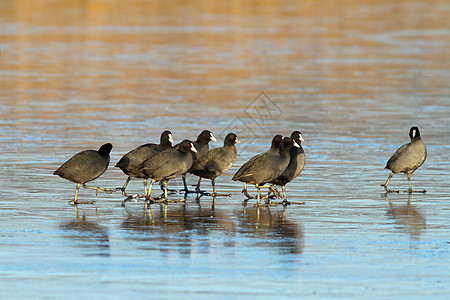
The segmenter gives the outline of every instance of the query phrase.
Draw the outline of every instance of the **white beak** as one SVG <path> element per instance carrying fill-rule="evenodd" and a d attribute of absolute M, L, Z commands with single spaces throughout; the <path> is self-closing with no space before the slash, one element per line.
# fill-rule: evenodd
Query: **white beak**
<path fill-rule="evenodd" d="M 300 133 L 299 138 L 299 139 L 302 143 L 304 140 L 304 139 Z"/>
<path fill-rule="evenodd" d="M 169 141 L 173 146 L 173 139 L 172 134 L 169 134 Z"/>
<path fill-rule="evenodd" d="M 217 141 L 215 137 L 214 137 L 212 133 L 210 135 L 210 140 L 216 142 Z"/>
<path fill-rule="evenodd" d="M 298 147 L 296 148 L 300 148 L 300 147 L 295 141 L 294 139 L 293 141 L 293 146 Z"/>
<path fill-rule="evenodd" d="M 191 151 L 195 153 L 197 153 L 197 151 L 193 144 L 191 142 Z"/>

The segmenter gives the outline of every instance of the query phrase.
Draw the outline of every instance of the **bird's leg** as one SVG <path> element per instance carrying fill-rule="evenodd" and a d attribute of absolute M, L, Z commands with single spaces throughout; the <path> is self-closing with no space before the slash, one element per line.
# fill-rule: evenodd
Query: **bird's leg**
<path fill-rule="evenodd" d="M 116 188 L 116 190 L 120 190 L 124 196 L 128 196 L 125 191 L 126 188 L 131 179 L 131 178 L 129 175 L 124 185 L 122 185 L 124 186 L 120 188 Z"/>
<path fill-rule="evenodd" d="M 279 191 L 276 189 L 275 184 L 273 184 L 269 186 L 268 194 L 267 195 L 267 199 L 272 198 L 272 199 L 275 198 L 280 198 L 282 197 Z M 273 194 L 273 196 L 270 196 L 271 191 Z"/>
<path fill-rule="evenodd" d="M 168 192 L 172 194 L 177 194 L 178 192 L 177 190 L 173 189 L 167 189 L 167 186 L 165 186 L 163 181 L 160 181 L 160 187 L 164 194 L 166 193 L 166 188 Z M 163 198 L 164 197 L 162 193 L 161 198 Z"/>
<path fill-rule="evenodd" d="M 197 185 L 192 185 L 196 187 L 195 190 L 196 191 L 190 191 L 188 188 L 186 178 L 186 174 L 183 174 L 182 176 L 183 182 L 183 184 L 184 188 L 180 191 L 183 191 L 185 194 L 190 193 L 201 193 L 200 189 L 199 189 L 201 178 L 200 176 L 199 179 L 199 180 Z"/>
<path fill-rule="evenodd" d="M 116 189 L 104 188 L 89 186 L 88 186 L 84 184 L 83 183 L 83 188 L 90 189 L 94 189 L 96 190 L 96 194 L 97 196 L 97 192 L 101 192 L 110 194 L 116 191 Z"/>
<path fill-rule="evenodd" d="M 69 201 L 69 204 L 73 203 L 76 207 L 77 204 L 93 204 L 96 202 L 94 201 L 84 201 L 82 202 L 78 201 L 78 197 L 79 189 L 81 184 L 79 183 L 77 183 L 75 197 L 73 200 Z"/>
<path fill-rule="evenodd" d="M 81 184 L 79 183 L 77 183 L 75 196 L 74 201 L 74 203 L 77 203 L 78 196 L 79 188 Z"/>
<path fill-rule="evenodd" d="M 127 197 L 121 202 L 121 206 L 125 206 L 126 202 L 132 200 L 133 198 L 136 202 L 137 200 L 137 199 L 141 197 L 139 194 L 129 195 L 125 192 L 125 190 L 127 186 L 131 179 L 130 175 L 122 188 L 116 188 L 116 190 L 121 190 L 123 195 Z M 147 193 L 147 181 L 148 180 L 144 179 L 144 184 L 145 196 Z"/>
<path fill-rule="evenodd" d="M 156 201 L 152 200 L 155 202 L 166 205 L 169 203 L 185 203 L 186 199 L 185 198 L 177 200 L 169 200 L 168 197 L 168 191 L 167 186 L 168 180 L 164 180 L 163 182 L 162 180 L 164 187 L 164 196 L 163 196 L 159 199 Z"/>
<path fill-rule="evenodd" d="M 391 190 L 387 188 L 387 186 L 394 173 L 392 171 L 389 175 L 389 176 L 386 182 L 384 182 L 386 183 L 380 186 L 383 186 L 386 192 L 395 192 L 399 193 L 399 190 Z"/>
<path fill-rule="evenodd" d="M 184 190 L 186 193 L 189 192 L 186 181 L 186 174 L 182 174 L 182 178 L 184 189 Z"/>
<path fill-rule="evenodd" d="M 304 202 L 293 202 L 287 201 L 286 191 L 285 190 L 285 186 L 282 186 L 283 198 L 284 199 L 282 203 L 282 204 L 286 206 L 286 205 L 293 204 L 302 205 L 306 203 Z"/>
<path fill-rule="evenodd" d="M 213 188 L 213 193 L 209 195 L 213 197 L 222 196 L 226 196 L 228 197 L 232 195 L 228 193 L 221 194 L 217 193 L 215 187 L 215 179 L 211 179 L 211 183 Z"/>
<path fill-rule="evenodd" d="M 203 177 L 199 177 L 198 183 L 197 184 L 195 190 L 197 193 L 202 193 L 201 188 L 200 190 L 200 186 L 202 178 Z"/>
<path fill-rule="evenodd" d="M 147 179 L 145 179 L 143 180 L 145 195 L 146 198 L 147 196 L 148 193 L 146 192 L 148 191 L 147 186 Z"/>
<path fill-rule="evenodd" d="M 258 184 L 255 185 L 257 189 L 257 206 L 261 205 L 260 204 L 261 192 L 260 188 Z"/>
<path fill-rule="evenodd" d="M 247 186 L 245 182 L 244 183 L 244 187 L 242 191 L 242 192 L 248 199 L 252 199 L 256 197 L 250 195 L 247 190 Z"/>
<path fill-rule="evenodd" d="M 277 191 L 273 184 L 270 186 L 269 187 L 269 191 L 268 196 L 269 196 L 271 190 L 274 194 L 274 196 L 278 198 L 282 196 L 281 195 L 278 190 Z M 282 202 L 272 201 L 267 197 L 266 203 L 267 205 L 271 205 L 284 204 L 285 201 Z M 284 186 L 282 186 L 283 191 L 284 193 Z"/>
<path fill-rule="evenodd" d="M 278 205 L 280 204 L 286 206 L 291 204 L 302 205 L 306 203 L 304 202 L 293 202 L 287 201 L 287 197 L 285 189 L 285 186 L 282 186 L 283 200 L 284 201 L 279 202 L 271 201 L 268 203 L 274 205 Z"/>
<path fill-rule="evenodd" d="M 426 190 L 419 190 L 415 191 L 412 189 L 411 180 L 411 174 L 407 174 L 408 178 L 409 189 L 407 190 L 405 190 L 405 192 L 412 193 L 426 193 Z"/>
<path fill-rule="evenodd" d="M 168 200 L 167 184 L 167 183 L 166 179 L 163 183 L 164 183 L 164 187 L 165 191 L 164 196 L 165 200 Z"/>
<path fill-rule="evenodd" d="M 189 191 L 187 184 L 186 178 L 186 174 L 182 174 L 183 186 L 184 186 L 182 190 L 179 191 L 183 191 L 185 194 L 190 193 L 194 193 L 198 191 L 193 192 L 195 191 Z"/>
<path fill-rule="evenodd" d="M 153 203 L 153 199 L 151 199 L 150 194 L 151 196 L 152 187 L 155 181 L 156 180 L 152 179 L 150 184 L 148 192 L 147 193 L 147 188 L 146 179 L 144 179 L 145 188 L 146 192 L 146 198 L 144 206 L 144 210 L 146 211 L 149 203 L 151 200 Z"/>
<path fill-rule="evenodd" d="M 145 183 L 146 189 L 145 189 L 146 191 L 146 198 L 147 200 L 151 200 L 151 196 L 150 198 L 151 194 L 153 185 L 155 181 L 153 178 L 150 183 L 150 185 L 147 191 L 147 186 Z"/>
<path fill-rule="evenodd" d="M 276 185 L 272 185 L 269 189 L 270 189 L 276 198 L 282 198 L 282 196 L 275 186 Z"/>

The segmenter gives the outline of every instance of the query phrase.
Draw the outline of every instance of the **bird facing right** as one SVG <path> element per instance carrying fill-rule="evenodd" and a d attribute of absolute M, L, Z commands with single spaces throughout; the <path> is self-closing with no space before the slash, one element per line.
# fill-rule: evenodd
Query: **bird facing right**
<path fill-rule="evenodd" d="M 145 144 L 138 147 L 124 155 L 117 163 L 114 167 L 119 167 L 128 177 L 125 183 L 122 188 L 119 188 L 126 197 L 125 189 L 132 178 L 143 178 L 146 176 L 138 171 L 140 164 L 149 158 L 160 152 L 171 149 L 173 141 L 172 134 L 170 131 L 166 130 L 161 134 L 160 139 L 160 144 L 156 144 L 152 143 Z M 147 184 L 144 182 L 145 186 Z"/>
<path fill-rule="evenodd" d="M 425 194 L 426 190 L 414 191 L 411 185 L 411 174 L 424 163 L 427 155 L 427 151 L 425 145 L 421 139 L 419 128 L 415 126 L 410 129 L 409 134 L 411 142 L 400 147 L 392 156 L 386 164 L 385 168 L 391 170 L 391 172 L 386 182 L 382 185 L 387 192 L 399 192 L 399 190 L 391 190 L 387 188 L 387 186 L 393 174 L 401 172 L 407 174 L 408 178 L 409 189 L 405 191 L 410 193 L 415 192 L 421 192 Z"/>
<path fill-rule="evenodd" d="M 305 163 L 305 154 L 301 144 L 304 140 L 300 131 L 295 131 L 291 133 L 291 137 L 300 147 L 291 147 L 290 152 L 290 160 L 288 166 L 282 174 L 277 178 L 270 183 L 279 185 L 282 187 L 283 195 L 283 203 L 287 203 L 287 199 L 285 189 L 286 184 L 290 182 L 298 176 L 302 171 L 304 167 Z"/>
<path fill-rule="evenodd" d="M 168 201 L 167 188 L 167 183 L 169 180 L 187 172 L 192 165 L 193 161 L 193 158 L 190 152 L 197 152 L 192 142 L 188 140 L 183 140 L 178 148 L 174 148 L 164 151 L 158 153 L 141 163 L 138 169 L 144 176 L 144 182 L 147 201 L 151 199 L 150 198 L 152 187 L 155 181 L 162 181 L 164 185 L 164 190 L 165 194 L 164 199 Z M 148 192 L 146 182 L 150 178 L 152 179 L 150 185 Z"/>
<path fill-rule="evenodd" d="M 236 158 L 237 152 L 235 144 L 240 142 L 237 137 L 235 133 L 228 133 L 224 140 L 224 146 L 212 149 L 196 160 L 190 169 L 189 172 L 202 178 L 206 178 L 210 179 L 212 184 L 213 190 L 212 196 L 216 196 L 221 195 L 216 192 L 215 185 L 215 179 L 219 176 L 231 168 Z"/>
<path fill-rule="evenodd" d="M 233 177 L 232 180 L 236 181 L 238 180 L 245 183 L 254 184 L 257 189 L 257 205 L 259 205 L 261 197 L 260 194 L 261 193 L 260 188 L 264 184 L 272 181 L 280 176 L 288 166 L 290 159 L 290 147 L 300 147 L 292 138 L 285 137 L 282 141 L 279 149 L 279 153 L 273 154 L 267 152 L 254 159 L 251 159 L 238 170 Z"/>

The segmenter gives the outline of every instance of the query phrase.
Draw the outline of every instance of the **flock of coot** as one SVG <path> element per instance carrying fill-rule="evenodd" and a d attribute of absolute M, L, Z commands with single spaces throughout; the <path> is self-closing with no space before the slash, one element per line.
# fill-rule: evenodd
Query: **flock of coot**
<path fill-rule="evenodd" d="M 236 143 L 240 143 L 236 134 L 230 133 L 225 137 L 223 146 L 209 150 L 209 141 L 217 141 L 209 130 L 204 130 L 193 143 L 187 139 L 174 146 L 171 131 L 164 131 L 161 135 L 159 144 L 150 143 L 142 145 L 124 155 L 115 166 L 121 169 L 128 177 L 123 187 L 115 189 L 120 191 L 129 198 L 125 190 L 131 178 L 139 178 L 143 180 L 145 192 L 145 204 L 168 201 L 168 193 L 167 184 L 169 180 L 181 175 L 183 179 L 185 192 L 189 192 L 186 184 L 185 175 L 189 173 L 200 177 L 195 192 L 201 193 L 200 184 L 202 178 L 210 179 L 213 191 L 210 196 L 228 195 L 216 193 L 215 179 L 228 170 L 233 164 L 237 155 Z M 257 206 L 262 198 L 266 199 L 266 204 L 279 203 L 284 205 L 289 204 L 286 197 L 285 186 L 299 175 L 305 166 L 305 154 L 300 143 L 304 140 L 300 131 L 294 131 L 290 137 L 274 136 L 269 150 L 253 157 L 240 168 L 233 176 L 232 180 L 243 182 L 244 186 L 243 193 L 249 198 L 254 198 L 247 192 L 247 184 L 255 185 L 257 189 Z M 53 174 L 64 178 L 77 184 L 74 203 L 78 204 L 78 193 L 80 186 L 91 188 L 104 192 L 111 192 L 115 190 L 86 186 L 86 183 L 99 177 L 107 170 L 110 160 L 110 153 L 112 149 L 112 144 L 106 143 L 97 150 L 86 150 L 76 154 L 57 169 Z M 420 130 L 416 127 L 411 127 L 409 134 L 411 142 L 400 147 L 392 156 L 384 167 L 392 171 L 383 186 L 387 192 L 399 192 L 399 190 L 390 190 L 387 186 L 393 174 L 401 172 L 407 174 L 409 187 L 405 192 L 426 192 L 425 190 L 413 191 L 411 184 L 411 174 L 425 162 L 427 153 L 426 148 L 420 137 Z M 164 196 L 157 200 L 151 197 L 152 185 L 159 180 L 164 190 Z M 271 202 L 270 192 L 275 197 L 283 197 L 283 202 Z M 261 188 L 268 188 L 269 192 L 265 197 L 261 196 Z M 282 196 L 274 186 L 282 186 Z M 151 179 L 149 189 L 146 182 Z"/>

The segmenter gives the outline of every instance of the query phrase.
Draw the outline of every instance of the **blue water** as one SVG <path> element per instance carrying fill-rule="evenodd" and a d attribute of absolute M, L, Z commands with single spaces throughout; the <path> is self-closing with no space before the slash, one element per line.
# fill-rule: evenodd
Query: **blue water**
<path fill-rule="evenodd" d="M 125 7 L 119 0 L 106 3 L 34 5 L 8 0 L 0 4 L 1 43 L 0 78 L 0 298 L 27 299 L 149 299 L 231 299 L 333 298 L 354 299 L 447 299 L 450 292 L 449 152 L 450 104 L 449 91 L 448 28 L 442 25 L 447 20 L 450 6 L 443 2 L 345 3 L 330 1 L 328 10 L 313 1 L 225 5 L 199 2 L 162 4 L 142 0 Z M 75 153 L 110 142 L 114 145 L 109 170 L 91 185 L 113 188 L 122 186 L 127 177 L 113 165 L 128 151 L 146 142 L 157 142 L 163 129 L 172 130 L 176 142 L 186 138 L 194 139 L 204 129 L 210 129 L 219 140 L 209 147 L 220 147 L 227 132 L 236 131 L 242 143 L 237 146 L 239 156 L 231 169 L 216 180 L 217 190 L 232 193 L 231 197 L 188 196 L 186 204 L 151 205 L 151 212 L 145 212 L 143 201 L 121 204 L 124 197 L 119 193 L 104 194 L 81 188 L 80 201 L 95 200 L 95 205 L 70 206 L 76 185 L 51 173 Z M 301 175 L 287 186 L 288 199 L 306 204 L 255 208 L 254 199 L 245 204 L 241 184 L 230 180 L 239 167 L 254 155 L 267 150 L 274 134 L 288 135 L 294 130 L 302 131 L 307 164 Z M 381 186 L 390 174 L 383 166 L 397 148 L 408 141 L 409 127 L 418 125 L 429 154 L 426 161 L 412 176 L 413 187 L 427 190 L 427 194 L 390 194 L 387 199 Z M 407 189 L 406 175 L 396 174 L 389 184 L 394 188 Z M 131 193 L 143 193 L 142 181 L 132 180 L 127 189 Z M 182 188 L 181 178 L 170 180 L 170 188 Z M 210 181 L 204 180 L 201 188 L 211 190 Z M 188 176 L 189 185 L 198 179 Z M 182 198 L 180 193 L 169 197 Z"/>

